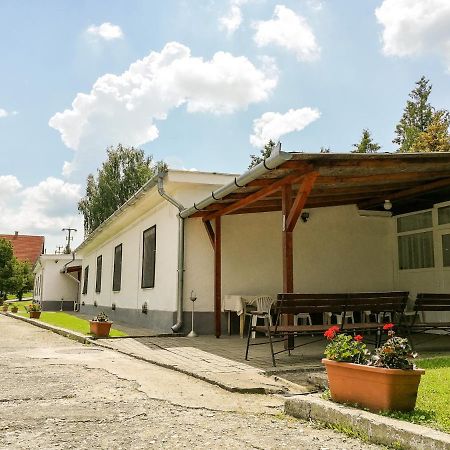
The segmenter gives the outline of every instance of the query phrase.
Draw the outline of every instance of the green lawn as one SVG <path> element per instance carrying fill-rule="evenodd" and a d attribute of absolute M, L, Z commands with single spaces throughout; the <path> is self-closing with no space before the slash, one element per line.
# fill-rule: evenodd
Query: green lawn
<path fill-rule="evenodd" d="M 450 432 L 450 410 L 449 406 L 450 392 L 450 357 L 438 357 L 434 358 L 417 360 L 416 363 L 418 367 L 425 369 L 426 373 L 422 377 L 418 393 L 416 408 L 412 413 L 406 413 L 394 412 L 387 414 L 391 417 L 397 418 L 415 423 L 418 423 L 436 428 L 446 432 Z"/>
<path fill-rule="evenodd" d="M 89 334 L 89 321 L 85 320 L 64 312 L 41 312 L 40 320 L 51 325 L 55 325 L 56 326 L 85 334 Z M 9 305 L 17 305 L 19 309 L 18 313 L 26 317 L 28 316 L 24 306 L 28 306 L 30 302 L 14 302 Z M 127 334 L 121 331 L 111 328 L 110 336 L 116 337 L 119 336 L 127 336 Z"/>
<path fill-rule="evenodd" d="M 24 293 L 22 298 L 32 298 L 33 296 L 33 292 L 28 292 Z M 17 298 L 17 295 L 13 294 L 7 294 L 7 300 L 9 300 Z"/>

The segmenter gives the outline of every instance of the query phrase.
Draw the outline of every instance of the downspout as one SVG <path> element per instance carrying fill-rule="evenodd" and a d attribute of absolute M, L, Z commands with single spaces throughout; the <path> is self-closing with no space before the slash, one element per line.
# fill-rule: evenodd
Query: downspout
<path fill-rule="evenodd" d="M 177 321 L 171 328 L 173 332 L 178 332 L 181 328 L 183 324 L 183 298 L 184 276 L 184 262 L 185 258 L 184 243 L 184 219 L 178 213 L 178 221 L 179 225 L 178 230 L 178 259 L 177 272 L 178 276 L 177 281 Z M 162 197 L 178 209 L 179 213 L 186 208 L 184 206 L 168 195 L 165 191 L 163 181 L 165 173 L 161 171 L 158 175 L 158 181 L 157 185 L 159 194 Z"/>

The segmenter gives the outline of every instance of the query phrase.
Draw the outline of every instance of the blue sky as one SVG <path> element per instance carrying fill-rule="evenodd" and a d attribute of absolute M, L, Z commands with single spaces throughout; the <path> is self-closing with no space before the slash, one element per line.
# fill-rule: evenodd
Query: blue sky
<path fill-rule="evenodd" d="M 450 2 L 443 0 L 282 0 L 114 1 L 55 1 L 23 2 L 0 0 L 0 153 L 3 159 L 0 168 L 0 231 L 46 234 L 49 252 L 62 240 L 61 224 L 82 226 L 76 211 L 76 201 L 83 192 L 85 176 L 100 164 L 107 144 L 133 144 L 176 167 L 240 173 L 247 168 L 249 157 L 268 136 L 281 140 L 284 150 L 316 152 L 324 145 L 336 152 L 349 152 L 364 128 L 369 128 L 384 151 L 394 151 L 393 132 L 414 82 L 425 74 L 433 84 L 432 102 L 435 107 L 450 109 Z M 158 61 L 156 69 L 145 59 L 152 51 Z M 85 94 L 78 109 L 71 104 L 79 93 Z M 129 76 L 124 74 L 138 60 L 138 68 Z M 99 78 L 98 90 L 91 91 Z"/>

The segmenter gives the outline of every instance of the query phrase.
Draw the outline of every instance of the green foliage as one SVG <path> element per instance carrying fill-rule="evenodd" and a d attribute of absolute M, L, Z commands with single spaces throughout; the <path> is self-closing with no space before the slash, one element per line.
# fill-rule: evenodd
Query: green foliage
<path fill-rule="evenodd" d="M 83 214 L 85 233 L 89 234 L 111 215 L 150 179 L 154 176 L 159 169 L 165 170 L 166 166 L 160 162 L 156 166 L 152 164 L 152 157 L 146 157 L 143 150 L 125 147 L 120 144 L 116 148 L 112 147 L 107 149 L 107 159 L 97 173 L 97 177 L 91 174 L 87 177 L 86 194 L 78 204 L 78 210 Z"/>
<path fill-rule="evenodd" d="M 330 147 L 326 147 L 322 146 L 320 149 L 320 153 L 331 153 L 331 151 Z"/>
<path fill-rule="evenodd" d="M 11 279 L 13 275 L 14 266 L 14 262 L 13 249 L 11 242 L 5 239 L 0 239 L 0 296 L 2 299 L 6 298 L 7 293 L 11 293 Z"/>
<path fill-rule="evenodd" d="M 34 276 L 31 265 L 28 261 L 20 261 L 14 258 L 13 265 L 13 273 L 12 277 L 10 281 L 10 289 L 16 293 L 18 299 L 21 300 L 24 293 L 33 289 L 34 281 Z"/>
<path fill-rule="evenodd" d="M 108 322 L 109 320 L 108 316 L 103 312 L 99 312 L 92 320 L 92 321 L 103 322 Z"/>
<path fill-rule="evenodd" d="M 354 153 L 375 153 L 381 148 L 379 144 L 374 142 L 368 129 L 364 129 L 362 133 L 362 136 L 360 142 L 352 145 L 356 148 L 350 152 Z"/>
<path fill-rule="evenodd" d="M 408 100 L 401 119 L 397 126 L 395 131 L 396 137 L 392 142 L 399 145 L 398 152 L 432 152 L 436 151 L 445 152 L 450 151 L 450 138 L 448 130 L 450 121 L 448 111 L 444 110 L 435 110 L 428 101 L 432 88 L 430 81 L 423 76 L 416 84 L 416 88 L 409 94 L 410 100 Z"/>
<path fill-rule="evenodd" d="M 372 366 L 396 369 L 412 369 L 414 365 L 410 362 L 410 358 L 414 357 L 412 350 L 406 338 L 397 337 L 394 332 L 390 330 L 389 333 L 389 338 L 381 347 L 377 348 L 375 354 L 372 358 Z"/>
<path fill-rule="evenodd" d="M 249 164 L 248 169 L 250 169 L 256 166 L 260 163 L 264 161 L 263 160 L 268 158 L 271 154 L 276 145 L 272 140 L 269 140 L 269 141 L 260 152 L 259 156 L 254 154 L 250 155 L 251 161 L 250 166 Z"/>
<path fill-rule="evenodd" d="M 26 308 L 27 312 L 37 312 L 41 311 L 41 306 L 37 303 L 30 303 Z"/>
<path fill-rule="evenodd" d="M 326 358 L 334 361 L 345 362 L 349 362 L 359 364 L 366 364 L 369 353 L 366 346 L 361 340 L 356 340 L 350 335 L 341 333 L 337 334 L 331 339 L 324 352 Z"/>

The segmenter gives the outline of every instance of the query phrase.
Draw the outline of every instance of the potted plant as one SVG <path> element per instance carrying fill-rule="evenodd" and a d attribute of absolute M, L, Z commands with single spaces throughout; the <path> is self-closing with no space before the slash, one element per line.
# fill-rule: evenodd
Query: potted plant
<path fill-rule="evenodd" d="M 336 326 L 332 327 L 323 334 L 330 341 L 325 350 L 325 357 L 322 361 L 326 368 L 331 397 L 335 402 L 355 404 L 376 412 L 393 410 L 404 411 L 410 411 L 414 409 L 420 380 L 425 371 L 421 369 L 416 369 L 409 359 L 415 357 L 406 338 L 396 337 L 393 330 L 394 324 L 387 324 L 382 328 L 388 332 L 388 340 L 371 355 L 363 341 L 363 337 L 359 335 L 353 337 L 339 332 L 340 328 Z"/>
<path fill-rule="evenodd" d="M 2 307 L 3 312 L 7 312 L 8 310 L 9 305 L 5 303 L 4 303 Z"/>
<path fill-rule="evenodd" d="M 107 316 L 104 312 L 100 312 L 96 317 L 89 321 L 90 325 L 90 333 L 98 337 L 108 337 L 112 324 L 111 320 L 110 322 Z"/>
<path fill-rule="evenodd" d="M 39 304 L 37 303 L 33 303 L 27 306 L 26 309 L 29 314 L 29 317 L 33 319 L 39 319 L 41 314 L 41 308 Z"/>
<path fill-rule="evenodd" d="M 17 305 L 13 305 L 11 308 L 11 312 L 13 313 L 17 313 L 18 311 L 18 307 Z"/>

